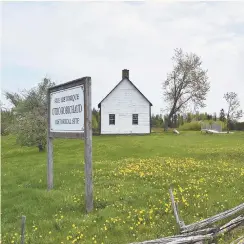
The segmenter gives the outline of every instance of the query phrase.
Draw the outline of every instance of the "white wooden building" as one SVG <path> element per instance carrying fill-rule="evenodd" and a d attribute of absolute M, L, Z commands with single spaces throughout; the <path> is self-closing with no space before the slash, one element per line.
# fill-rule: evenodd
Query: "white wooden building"
<path fill-rule="evenodd" d="M 151 108 L 152 104 L 136 87 L 129 79 L 129 70 L 124 69 L 122 72 L 122 79 L 106 97 L 98 104 L 98 108 L 100 108 L 100 134 L 147 134 L 151 133 Z"/>

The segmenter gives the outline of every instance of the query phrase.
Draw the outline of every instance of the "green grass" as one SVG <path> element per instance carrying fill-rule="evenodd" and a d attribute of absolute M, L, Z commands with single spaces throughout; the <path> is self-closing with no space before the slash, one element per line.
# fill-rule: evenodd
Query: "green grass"
<path fill-rule="evenodd" d="M 244 133 L 213 135 L 202 134 L 198 132 L 184 132 L 179 135 L 163 133 L 146 136 L 101 136 L 93 137 L 93 154 L 94 210 L 90 215 L 85 214 L 84 197 L 84 142 L 77 140 L 54 140 L 54 189 L 47 193 L 46 172 L 46 153 L 39 153 L 37 148 L 18 147 L 13 137 L 2 137 L 2 170 L 1 174 L 2 186 L 2 243 L 19 243 L 21 215 L 26 215 L 26 243 L 44 244 L 48 243 L 127 243 L 157 238 L 177 233 L 177 228 L 170 204 L 168 190 L 171 184 L 174 186 L 175 195 L 178 202 L 181 215 L 186 224 L 208 217 L 244 202 Z"/>

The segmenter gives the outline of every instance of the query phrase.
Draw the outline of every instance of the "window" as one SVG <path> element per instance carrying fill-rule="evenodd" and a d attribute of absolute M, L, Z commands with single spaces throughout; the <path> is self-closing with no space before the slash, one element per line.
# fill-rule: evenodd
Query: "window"
<path fill-rule="evenodd" d="M 109 114 L 109 125 L 115 125 L 115 114 Z"/>
<path fill-rule="evenodd" d="M 134 125 L 138 125 L 138 114 L 133 114 L 132 117 L 132 124 Z"/>

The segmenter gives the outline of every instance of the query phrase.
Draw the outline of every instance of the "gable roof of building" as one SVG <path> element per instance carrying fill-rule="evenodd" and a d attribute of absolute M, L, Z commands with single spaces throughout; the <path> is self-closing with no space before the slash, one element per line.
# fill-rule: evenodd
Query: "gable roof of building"
<path fill-rule="evenodd" d="M 123 79 L 109 92 L 106 97 L 105 96 L 99 104 L 98 103 L 98 108 L 100 108 L 102 102 L 116 89 L 125 79 L 128 80 L 133 87 L 147 100 L 150 105 L 150 106 L 154 106 L 152 104 L 140 91 L 128 78 L 125 78 Z"/>

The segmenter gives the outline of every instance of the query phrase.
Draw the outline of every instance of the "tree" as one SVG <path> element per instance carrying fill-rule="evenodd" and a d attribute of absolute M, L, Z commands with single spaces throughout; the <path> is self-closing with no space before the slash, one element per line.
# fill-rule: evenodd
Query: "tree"
<path fill-rule="evenodd" d="M 192 119 L 191 113 L 187 113 L 187 119 L 186 117 L 187 123 L 189 123 L 193 120 Z"/>
<path fill-rule="evenodd" d="M 211 114 L 207 114 L 207 120 L 212 120 L 212 115 Z"/>
<path fill-rule="evenodd" d="M 215 111 L 213 115 L 213 120 L 216 121 L 217 121 L 217 116 Z"/>
<path fill-rule="evenodd" d="M 180 117 L 180 121 L 179 125 L 183 125 L 184 123 L 184 118 L 182 114 Z"/>
<path fill-rule="evenodd" d="M 222 108 L 220 111 L 219 120 L 223 122 L 225 122 L 226 121 L 224 109 Z"/>
<path fill-rule="evenodd" d="M 14 116 L 12 110 L 10 109 L 5 108 L 3 104 L 1 103 L 3 102 L 0 102 L 1 104 L 1 135 L 6 135 L 10 133 L 10 129 L 13 121 Z"/>
<path fill-rule="evenodd" d="M 174 114 L 173 117 L 173 124 L 174 128 L 177 128 L 177 118 L 178 118 L 177 114 Z"/>
<path fill-rule="evenodd" d="M 200 117 L 199 112 L 197 110 L 195 117 L 197 122 L 198 120 L 199 122 Z"/>
<path fill-rule="evenodd" d="M 31 146 L 36 145 L 41 152 L 45 147 L 46 143 L 47 129 L 47 110 L 48 106 L 47 95 L 48 88 L 56 85 L 48 79 L 46 77 L 42 82 L 37 85 L 37 87 L 33 88 L 28 91 L 26 90 L 20 93 L 21 94 L 7 92 L 5 95 L 7 99 L 11 102 L 13 106 L 13 110 L 15 117 L 12 128 L 12 131 L 16 134 L 18 143 L 23 146 Z"/>
<path fill-rule="evenodd" d="M 206 118 L 205 117 L 205 113 L 200 113 L 199 118 L 200 116 L 200 120 L 205 120 Z"/>
<path fill-rule="evenodd" d="M 187 108 L 190 104 L 194 105 L 194 109 L 205 107 L 204 101 L 206 100 L 206 95 L 210 88 L 207 75 L 207 70 L 203 70 L 201 67 L 202 63 L 200 57 L 193 53 L 183 53 L 182 49 L 175 49 L 175 54 L 172 59 L 174 64 L 173 67 L 173 71 L 167 74 L 167 79 L 163 83 L 163 91 L 164 99 L 168 104 L 168 110 L 169 110 L 167 127 L 172 125 L 171 124 L 173 115 Z"/>
<path fill-rule="evenodd" d="M 94 132 L 98 130 L 98 122 L 95 115 L 92 115 L 92 128 Z"/>
<path fill-rule="evenodd" d="M 21 95 L 17 93 L 13 93 L 7 92 L 5 94 L 6 99 L 9 100 L 14 107 L 17 107 L 18 105 L 22 100 L 23 99 Z"/>
<path fill-rule="evenodd" d="M 181 124 L 181 116 L 178 112 L 177 119 L 177 127 L 178 129 Z"/>
<path fill-rule="evenodd" d="M 163 121 L 162 115 L 157 115 L 159 114 L 155 115 L 152 115 L 151 119 L 151 123 L 152 127 L 154 127 L 158 128 L 162 127 Z"/>
<path fill-rule="evenodd" d="M 227 131 L 229 134 L 230 127 L 230 123 L 232 123 L 236 120 L 240 118 L 241 118 L 243 113 L 241 109 L 239 109 L 240 105 L 240 102 L 238 98 L 237 93 L 233 92 L 226 92 L 228 93 L 224 94 L 224 98 L 228 104 L 227 115 L 226 113 L 227 121 Z"/>
<path fill-rule="evenodd" d="M 93 133 L 97 133 L 95 132 L 99 133 L 98 132 L 99 127 L 100 119 L 99 111 L 94 108 L 92 110 L 92 127 Z"/>

